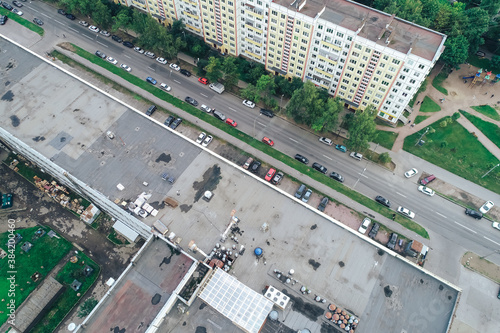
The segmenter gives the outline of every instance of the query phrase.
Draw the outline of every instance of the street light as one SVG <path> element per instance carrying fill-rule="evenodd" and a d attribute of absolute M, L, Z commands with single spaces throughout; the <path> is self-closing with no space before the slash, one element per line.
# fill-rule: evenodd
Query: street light
<path fill-rule="evenodd" d="M 280 104 L 280 113 L 282 109 L 282 100 L 284 96 L 284 94 L 281 95 Z"/>
<path fill-rule="evenodd" d="M 184 37 L 184 41 L 186 41 L 185 33 L 183 30 L 182 33 Z"/>
<path fill-rule="evenodd" d="M 500 166 L 500 164 L 498 164 L 496 165 L 482 176 L 481 178 L 483 178 L 487 175 L 497 167 Z"/>
<path fill-rule="evenodd" d="M 415 146 L 418 145 L 418 144 L 426 133 L 429 131 L 429 127 L 427 127 L 426 130 L 417 141 L 415 145 Z"/>

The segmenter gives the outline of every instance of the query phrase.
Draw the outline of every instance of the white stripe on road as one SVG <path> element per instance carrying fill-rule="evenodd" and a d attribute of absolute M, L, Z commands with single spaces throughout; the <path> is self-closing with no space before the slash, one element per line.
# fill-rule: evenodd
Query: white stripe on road
<path fill-rule="evenodd" d="M 62 25 L 66 26 L 66 24 L 57 20 L 53 20 L 56 22 Z"/>
<path fill-rule="evenodd" d="M 333 159 L 325 155 L 323 155 L 324 157 L 330 160 L 334 160 Z"/>
<path fill-rule="evenodd" d="M 444 218 L 447 218 L 445 215 L 441 214 L 438 212 L 436 212 L 436 214 Z"/>
<path fill-rule="evenodd" d="M 182 83 L 176 80 L 172 80 L 175 82 L 179 84 L 180 84 Z"/>
<path fill-rule="evenodd" d="M 492 240 L 487 237 L 483 236 L 484 238 L 494 243 L 495 243 L 495 244 L 500 246 L 500 243 L 498 243 Z"/>
<path fill-rule="evenodd" d="M 459 223 L 455 221 L 453 222 L 460 226 L 474 233 L 478 233 L 477 232 Z"/>
<path fill-rule="evenodd" d="M 42 15 L 47 16 L 45 17 L 50 18 L 50 16 L 49 16 L 44 13 L 39 13 Z"/>
<path fill-rule="evenodd" d="M 97 43 L 107 48 L 108 48 L 108 46 L 98 41 L 96 41 Z"/>
<path fill-rule="evenodd" d="M 130 59 L 131 59 L 131 57 L 125 54 L 124 53 L 124 57 L 126 57 Z"/>
<path fill-rule="evenodd" d="M 238 111 L 230 107 L 227 108 L 235 112 L 236 112 Z"/>
<path fill-rule="evenodd" d="M 291 138 L 288 139 L 296 143 L 297 143 L 299 142 Z"/>
<path fill-rule="evenodd" d="M 367 178 L 369 177 L 361 173 L 357 173 L 361 175 L 360 176 Z"/>
<path fill-rule="evenodd" d="M 68 29 L 73 31 L 77 33 L 79 33 L 79 31 L 73 28 L 69 27 L 68 28 Z"/>
<path fill-rule="evenodd" d="M 83 36 L 91 40 L 94 40 L 94 38 L 92 37 L 87 36 L 89 35 L 83 34 Z"/>
<path fill-rule="evenodd" d="M 261 122 L 257 122 L 258 124 L 264 127 L 266 127 L 266 124 L 260 123 Z"/>
<path fill-rule="evenodd" d="M 396 192 L 397 194 L 405 198 L 406 198 L 406 196 L 398 192 Z"/>
<path fill-rule="evenodd" d="M 147 68 L 155 72 L 155 70 L 153 68 L 149 67 Z"/>
<path fill-rule="evenodd" d="M 30 9 L 38 13 L 41 13 L 39 11 L 30 7 Z"/>
<path fill-rule="evenodd" d="M 199 94 L 202 95 L 204 97 L 208 98 L 208 96 L 202 93 Z"/>

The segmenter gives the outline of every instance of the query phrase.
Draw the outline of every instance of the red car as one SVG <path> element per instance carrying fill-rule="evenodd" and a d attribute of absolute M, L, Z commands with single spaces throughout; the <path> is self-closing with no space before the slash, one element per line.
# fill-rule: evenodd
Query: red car
<path fill-rule="evenodd" d="M 274 142 L 269 138 L 268 137 L 264 137 L 262 140 L 262 142 L 271 146 L 274 146 Z"/>
<path fill-rule="evenodd" d="M 277 171 L 273 168 L 270 168 L 268 172 L 265 177 L 266 182 L 267 181 L 271 181 L 271 180 L 274 176 L 276 172 Z"/>
<path fill-rule="evenodd" d="M 199 82 L 205 85 L 209 84 L 208 83 L 208 80 L 205 78 L 201 78 L 201 76 L 198 80 Z"/>
<path fill-rule="evenodd" d="M 237 125 L 237 122 L 229 118 L 226 119 L 226 124 L 228 124 L 234 127 L 238 126 Z"/>

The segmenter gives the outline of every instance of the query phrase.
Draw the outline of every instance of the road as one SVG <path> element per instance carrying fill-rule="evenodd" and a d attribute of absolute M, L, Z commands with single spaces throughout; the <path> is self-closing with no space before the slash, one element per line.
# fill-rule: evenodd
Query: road
<path fill-rule="evenodd" d="M 278 117 L 270 118 L 260 115 L 258 108 L 251 109 L 242 105 L 242 100 L 228 93 L 220 95 L 211 90 L 205 85 L 199 83 L 194 75 L 188 78 L 173 70 L 122 45 L 103 35 L 94 33 L 78 24 L 78 20 L 72 21 L 57 13 L 55 9 L 44 3 L 39 2 L 25 3 L 23 9 L 24 17 L 30 20 L 34 17 L 40 17 L 44 22 L 43 26 L 47 35 L 52 34 L 66 39 L 91 52 L 98 50 L 118 60 L 118 65 L 124 63 L 130 66 L 134 75 L 145 78 L 150 75 L 160 83 L 164 82 L 173 87 L 171 94 L 183 100 L 187 96 L 194 97 L 200 104 L 205 104 L 222 112 L 238 122 L 238 129 L 258 139 L 267 136 L 274 140 L 275 148 L 291 156 L 297 153 L 304 155 L 312 162 L 318 162 L 328 168 L 328 173 L 335 171 L 343 175 L 345 179 L 344 184 L 373 199 L 377 195 L 381 195 L 390 200 L 394 209 L 402 205 L 416 213 L 415 221 L 427 229 L 457 245 L 480 254 L 490 253 L 500 248 L 500 233 L 491 228 L 491 224 L 486 220 L 477 221 L 465 215 L 462 208 L 438 196 L 429 197 L 417 191 L 416 176 L 407 180 L 402 174 L 395 175 L 391 172 L 365 160 L 357 161 L 349 157 L 348 153 L 343 153 L 330 146 L 320 143 L 317 136 L 294 125 Z M 498 261 L 499 256 L 493 255 L 489 260 Z M 49 51 L 56 45 L 44 45 Z"/>

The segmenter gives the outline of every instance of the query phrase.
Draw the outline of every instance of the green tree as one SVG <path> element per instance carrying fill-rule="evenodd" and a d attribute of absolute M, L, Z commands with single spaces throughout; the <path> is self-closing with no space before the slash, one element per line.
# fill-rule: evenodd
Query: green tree
<path fill-rule="evenodd" d="M 257 82 L 256 87 L 260 94 L 264 93 L 264 94 L 267 98 L 271 98 L 275 92 L 276 87 L 273 76 L 271 74 L 267 75 L 262 75 Z"/>
<path fill-rule="evenodd" d="M 111 27 L 112 23 L 112 18 L 110 8 L 103 3 L 103 2 L 99 0 L 95 4 L 94 11 L 93 9 L 92 17 L 95 23 L 102 28 L 107 29 Z"/>
<path fill-rule="evenodd" d="M 116 31 L 120 29 L 120 28 L 127 32 L 127 28 L 128 28 L 131 22 L 131 17 L 128 8 L 122 8 L 116 16 L 112 18 L 113 22 L 112 27 L 112 31 Z"/>
<path fill-rule="evenodd" d="M 265 67 L 261 64 L 257 64 L 256 66 L 249 70 L 247 78 L 248 82 L 253 84 L 256 85 L 258 80 L 260 79 L 262 75 L 266 75 Z"/>
<path fill-rule="evenodd" d="M 318 132 L 325 131 L 330 131 L 337 127 L 340 112 L 343 110 L 343 104 L 338 98 L 334 99 L 330 98 L 324 104 L 322 108 L 322 112 L 320 116 L 313 120 L 313 123 L 311 127 L 314 131 Z"/>
<path fill-rule="evenodd" d="M 384 164 L 390 163 L 392 160 L 388 152 L 385 152 L 379 155 L 379 161 L 383 163 Z"/>
<path fill-rule="evenodd" d="M 302 89 L 294 91 L 294 92 L 286 108 L 287 115 L 293 118 L 296 122 L 305 124 L 311 126 L 318 117 L 321 117 L 322 113 L 322 107 L 324 106 L 324 102 L 318 96 L 318 90 L 311 81 L 307 81 L 304 85 Z M 320 125 L 316 125 L 316 127 L 320 127 Z"/>
<path fill-rule="evenodd" d="M 491 63 L 491 67 L 496 68 L 500 68 L 500 56 L 498 55 L 494 55 L 493 57 L 492 55 Z"/>
<path fill-rule="evenodd" d="M 223 77 L 225 85 L 229 88 L 230 87 L 237 85 L 237 84 L 239 80 L 238 68 L 236 64 L 236 58 L 230 56 L 226 56 L 228 57 L 225 57 L 223 63 L 222 68 L 224 75 Z"/>
<path fill-rule="evenodd" d="M 86 317 L 94 308 L 98 303 L 98 302 L 96 299 L 92 298 L 88 298 L 80 307 L 79 311 L 78 312 L 78 317 L 81 318 Z"/>
<path fill-rule="evenodd" d="M 174 20 L 172 24 L 172 26 L 170 30 L 171 34 L 175 37 L 174 38 L 178 37 L 182 37 L 181 36 L 185 29 L 185 25 L 182 18 L 179 20 Z"/>
<path fill-rule="evenodd" d="M 441 59 L 452 67 L 456 68 L 460 64 L 464 63 L 468 56 L 469 43 L 464 36 L 459 36 L 452 38 L 448 38 L 445 43 L 446 48 L 441 57 Z"/>
<path fill-rule="evenodd" d="M 243 97 L 245 99 L 250 100 L 256 103 L 258 103 L 259 102 L 261 97 L 260 94 L 255 85 L 251 84 L 248 84 L 247 87 L 241 90 L 241 97 Z"/>
<path fill-rule="evenodd" d="M 366 149 L 369 147 L 369 143 L 376 137 L 376 125 L 374 120 L 376 115 L 376 108 L 371 104 L 364 110 L 358 109 L 355 114 L 352 124 L 349 128 L 348 139 L 346 142 L 346 146 L 349 150 L 356 151 L 361 151 Z"/>
<path fill-rule="evenodd" d="M 208 60 L 208 64 L 204 69 L 206 72 L 206 77 L 209 81 L 214 82 L 216 82 L 223 77 L 222 68 L 221 64 L 219 59 L 215 57 L 210 57 Z"/>

